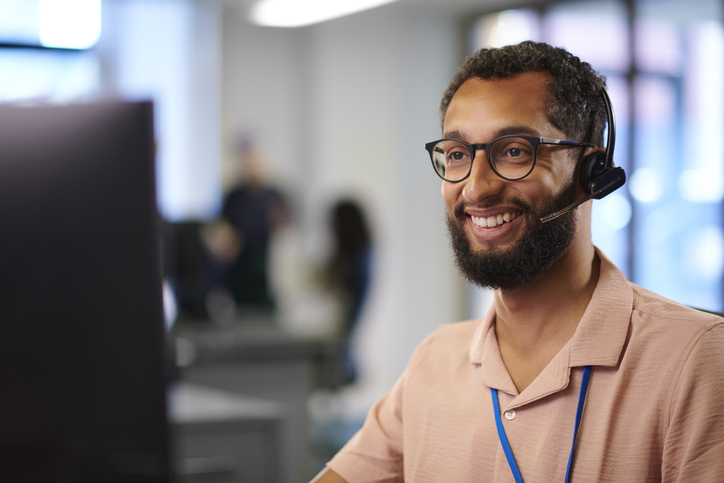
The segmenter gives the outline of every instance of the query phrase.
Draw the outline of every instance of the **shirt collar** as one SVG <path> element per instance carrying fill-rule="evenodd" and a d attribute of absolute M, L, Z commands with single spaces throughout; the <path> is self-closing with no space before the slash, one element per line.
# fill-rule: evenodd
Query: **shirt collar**
<path fill-rule="evenodd" d="M 571 341 L 570 360 L 570 367 L 593 365 L 613 367 L 617 365 L 621 356 L 628 334 L 630 318 L 633 308 L 633 290 L 623 273 L 597 248 L 595 249 L 601 261 L 599 280 L 591 300 Z"/>
<path fill-rule="evenodd" d="M 601 261 L 599 279 L 591 299 L 572 338 L 561 350 L 544 372 L 540 382 L 549 389 L 539 388 L 540 396 L 563 389 L 567 386 L 571 367 L 577 367 L 589 365 L 606 366 L 616 366 L 622 353 L 628 332 L 629 322 L 633 304 L 633 291 L 624 275 L 597 247 L 596 252 Z M 515 395 L 517 391 L 506 369 L 500 355 L 494 328 L 495 310 L 494 304 L 482 320 L 475 333 L 470 348 L 470 359 L 473 364 L 482 364 L 484 384 Z M 528 388 L 533 389 L 541 384 L 534 383 Z"/>

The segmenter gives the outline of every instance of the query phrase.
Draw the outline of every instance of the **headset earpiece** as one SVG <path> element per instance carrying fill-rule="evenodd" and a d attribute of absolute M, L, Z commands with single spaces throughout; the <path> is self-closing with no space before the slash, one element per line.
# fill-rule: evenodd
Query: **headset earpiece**
<path fill-rule="evenodd" d="M 592 199 L 601 199 L 619 188 L 625 183 L 626 177 L 624 170 L 620 167 L 615 166 L 613 162 L 613 152 L 615 140 L 615 121 L 610 99 L 604 87 L 601 92 L 602 99 L 606 108 L 608 128 L 608 136 L 605 152 L 595 152 L 586 157 L 581 166 L 580 176 L 580 180 L 584 190 Z"/>
<path fill-rule="evenodd" d="M 592 199 L 600 199 L 606 196 L 622 186 L 625 182 L 626 177 L 623 169 L 617 166 L 607 167 L 607 155 L 601 151 L 588 155 L 581 165 L 580 178 L 581 183 L 587 195 L 591 195 Z"/>
<path fill-rule="evenodd" d="M 594 152 L 586 157 L 581 164 L 580 179 L 581 184 L 586 194 L 590 194 L 592 191 L 594 182 L 606 171 L 606 162 L 607 158 L 605 152 Z"/>

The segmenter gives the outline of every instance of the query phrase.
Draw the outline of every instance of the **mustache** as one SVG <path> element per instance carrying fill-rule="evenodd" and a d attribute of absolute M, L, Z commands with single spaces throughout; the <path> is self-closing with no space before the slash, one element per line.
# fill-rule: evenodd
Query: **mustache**
<path fill-rule="evenodd" d="M 453 214 L 456 219 L 461 221 L 466 218 L 466 209 L 471 207 L 482 208 L 490 208 L 504 204 L 509 206 L 512 205 L 520 209 L 527 218 L 529 214 L 534 214 L 534 217 L 539 217 L 538 213 L 534 210 L 530 204 L 519 198 L 511 198 L 504 200 L 501 198 L 495 198 L 483 203 L 472 203 L 468 201 L 461 201 L 456 204 L 453 210 Z"/>

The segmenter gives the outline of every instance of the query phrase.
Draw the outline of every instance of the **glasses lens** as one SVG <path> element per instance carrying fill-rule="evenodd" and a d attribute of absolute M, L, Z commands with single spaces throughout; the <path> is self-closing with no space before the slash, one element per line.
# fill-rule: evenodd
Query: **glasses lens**
<path fill-rule="evenodd" d="M 465 178 L 468 174 L 470 170 L 472 160 L 470 151 L 466 145 L 454 140 L 443 140 L 435 145 L 432 152 L 432 158 L 433 164 L 439 176 L 448 181 L 459 181 Z"/>
<path fill-rule="evenodd" d="M 490 149 L 490 158 L 496 171 L 503 177 L 509 179 L 519 179 L 529 174 L 533 167 L 535 158 L 535 150 L 529 141 L 523 138 L 517 137 L 504 137 L 495 141 Z"/>

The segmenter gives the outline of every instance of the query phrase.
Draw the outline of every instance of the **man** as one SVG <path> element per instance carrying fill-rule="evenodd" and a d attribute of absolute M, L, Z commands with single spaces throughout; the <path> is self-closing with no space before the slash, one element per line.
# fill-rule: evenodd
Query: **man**
<path fill-rule="evenodd" d="M 371 408 L 364 426 L 317 476 L 317 481 L 542 482 L 566 481 L 595 482 L 683 481 L 724 482 L 724 319 L 681 306 L 628 282 L 617 268 L 590 241 L 590 200 L 547 222 L 541 220 L 588 197 L 589 180 L 582 184 L 580 170 L 589 171 L 589 162 L 608 158 L 602 145 L 606 107 L 603 80 L 588 65 L 563 50 L 527 41 L 519 45 L 479 51 L 464 63 L 442 99 L 443 141 L 428 144 L 435 168 L 443 179 L 442 192 L 458 267 L 474 283 L 495 289 L 493 307 L 484 319 L 441 326 L 419 346 L 394 388 Z"/>

